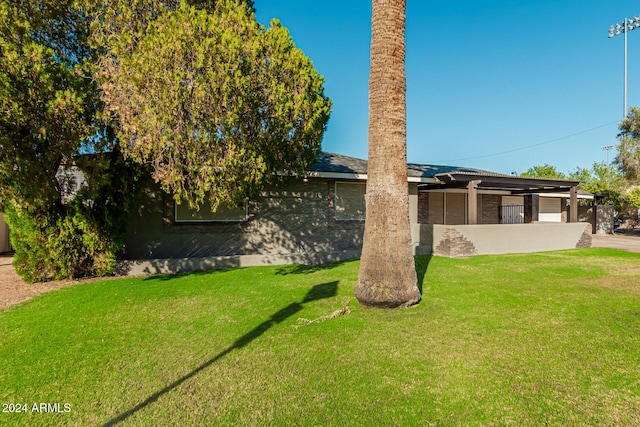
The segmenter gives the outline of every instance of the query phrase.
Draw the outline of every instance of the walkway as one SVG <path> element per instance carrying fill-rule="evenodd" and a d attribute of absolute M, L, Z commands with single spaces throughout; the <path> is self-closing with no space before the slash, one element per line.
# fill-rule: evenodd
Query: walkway
<path fill-rule="evenodd" d="M 617 233 L 613 235 L 592 235 L 592 247 L 598 247 L 621 249 L 636 252 L 640 252 L 640 234 L 636 233 Z"/>

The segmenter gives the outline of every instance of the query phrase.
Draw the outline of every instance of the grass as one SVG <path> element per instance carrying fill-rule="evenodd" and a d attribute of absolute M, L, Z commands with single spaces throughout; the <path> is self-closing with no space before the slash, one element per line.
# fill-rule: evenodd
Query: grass
<path fill-rule="evenodd" d="M 222 425 L 387 426 L 442 425 L 523 426 L 640 425 L 640 255 L 603 248 L 521 255 L 481 256 L 468 259 L 417 258 L 425 298 L 418 307 L 398 311 L 363 310 L 352 297 L 359 263 L 349 262 L 310 269 L 297 266 L 251 268 L 182 275 L 125 279 L 83 284 L 42 295 L 0 315 L 0 404 L 27 404 L 27 413 L 0 413 L 0 425 L 154 426 Z M 315 320 L 348 306 L 352 312 L 321 322 L 305 324 L 297 319 Z M 33 404 L 48 403 L 60 412 L 33 412 Z"/>

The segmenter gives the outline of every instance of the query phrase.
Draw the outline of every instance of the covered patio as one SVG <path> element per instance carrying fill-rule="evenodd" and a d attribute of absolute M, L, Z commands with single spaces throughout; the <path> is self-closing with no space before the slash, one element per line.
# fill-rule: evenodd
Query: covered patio
<path fill-rule="evenodd" d="M 591 224 L 578 222 L 578 199 L 593 197 L 578 189 L 579 180 L 534 178 L 462 171 L 434 174 L 434 182 L 418 185 L 418 224 L 414 224 L 412 231 L 416 253 L 456 257 L 473 255 L 546 251 L 591 246 Z"/>
<path fill-rule="evenodd" d="M 578 222 L 578 200 L 579 194 L 578 185 L 581 181 L 560 179 L 534 178 L 493 174 L 484 174 L 465 172 L 440 173 L 434 176 L 437 182 L 418 185 L 418 192 L 447 192 L 447 190 L 464 190 L 456 194 L 466 194 L 465 213 L 465 220 L 461 223 L 472 225 L 482 223 L 483 211 L 487 211 L 487 207 L 483 205 L 481 195 L 506 196 L 521 196 L 524 201 L 524 223 L 532 223 L 540 221 L 540 198 L 546 195 L 564 195 L 568 202 L 568 213 L 566 222 Z"/>

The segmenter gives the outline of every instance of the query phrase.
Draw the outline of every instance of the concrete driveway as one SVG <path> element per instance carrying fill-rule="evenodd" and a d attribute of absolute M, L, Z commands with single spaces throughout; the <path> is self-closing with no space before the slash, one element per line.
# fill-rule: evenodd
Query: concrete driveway
<path fill-rule="evenodd" d="M 611 235 L 592 235 L 592 247 L 599 247 L 621 249 L 636 252 L 640 252 L 640 236 L 636 233 L 618 233 Z"/>

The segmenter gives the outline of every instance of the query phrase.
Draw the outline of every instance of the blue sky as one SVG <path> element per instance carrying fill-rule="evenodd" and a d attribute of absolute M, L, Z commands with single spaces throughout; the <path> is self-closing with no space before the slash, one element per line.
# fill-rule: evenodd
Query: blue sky
<path fill-rule="evenodd" d="M 618 142 L 616 138 L 623 108 L 623 35 L 608 39 L 608 26 L 640 14 L 640 2 L 628 0 L 491 0 L 407 0 L 407 149 L 409 162 L 469 166 L 504 173 L 523 172 L 532 166 L 549 163 L 565 173 L 607 159 L 607 153 L 600 147 Z M 333 111 L 323 143 L 324 150 L 362 158 L 367 158 L 367 109 L 371 0 L 255 0 L 258 21 L 266 25 L 273 18 L 278 18 L 289 30 L 295 42 L 312 60 L 316 68 L 325 78 L 325 92 L 333 101 Z M 628 33 L 628 106 L 640 106 L 640 33 L 640 29 Z M 616 153 L 613 149 L 609 154 L 612 160 Z"/>

